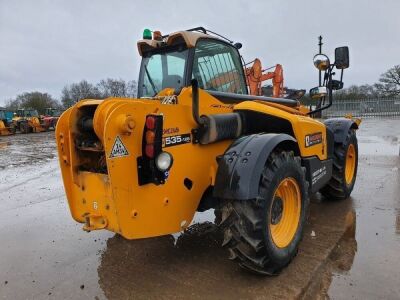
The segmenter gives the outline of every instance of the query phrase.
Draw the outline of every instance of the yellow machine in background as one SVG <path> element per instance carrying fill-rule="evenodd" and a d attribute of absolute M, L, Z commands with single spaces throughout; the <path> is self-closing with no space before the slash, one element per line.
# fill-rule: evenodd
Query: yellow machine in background
<path fill-rule="evenodd" d="M 160 32 L 145 30 L 143 40 L 138 41 L 138 49 L 142 58 L 137 99 L 111 98 L 103 100 L 83 100 L 63 113 L 57 124 L 56 137 L 62 175 L 72 217 L 83 224 L 85 230 L 107 229 L 130 239 L 146 238 L 174 233 L 185 229 L 190 225 L 195 212 L 214 208 L 218 223 L 224 231 L 224 246 L 229 249 L 230 258 L 236 260 L 244 268 L 260 274 L 275 274 L 288 264 L 296 254 L 306 220 L 310 193 L 320 192 L 330 199 L 344 199 L 350 195 L 356 179 L 358 155 L 356 134 L 357 124 L 347 118 L 332 119 L 321 122 L 312 118 L 313 112 L 302 109 L 298 100 L 249 95 L 239 45 L 200 27 L 163 36 Z M 317 68 L 326 72 L 324 85 L 310 90 L 313 97 L 326 97 L 332 104 L 332 91 L 343 86 L 342 82 L 332 80 L 334 67 L 343 71 L 349 64 L 347 47 L 336 48 L 335 63 L 331 64 L 326 56 L 316 56 L 314 62 Z M 216 80 L 222 73 L 224 82 Z"/>
<path fill-rule="evenodd" d="M 16 130 L 15 126 L 14 126 L 13 122 L 8 119 L 6 113 L 8 112 L 4 109 L 0 109 L 0 136 L 11 135 L 15 134 Z"/>
<path fill-rule="evenodd" d="M 48 130 L 48 125 L 43 123 L 37 111 L 38 110 L 30 109 L 18 109 L 13 119 L 14 126 L 22 133 L 30 133 L 43 132 Z"/>

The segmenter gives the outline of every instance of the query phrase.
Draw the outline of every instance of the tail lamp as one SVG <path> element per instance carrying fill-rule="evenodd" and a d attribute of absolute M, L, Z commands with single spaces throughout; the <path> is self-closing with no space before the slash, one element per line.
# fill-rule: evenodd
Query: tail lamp
<path fill-rule="evenodd" d="M 150 159 L 154 159 L 162 150 L 162 142 L 163 120 L 163 115 L 147 115 L 145 124 L 144 143 L 144 153 L 146 157 Z"/>
<path fill-rule="evenodd" d="M 142 156 L 138 158 L 138 163 L 139 185 L 142 185 L 148 183 L 163 184 L 168 176 L 168 172 L 172 165 L 173 159 L 172 155 L 170 153 L 162 151 L 163 118 L 162 115 L 151 114 L 146 116 L 142 144 Z"/>

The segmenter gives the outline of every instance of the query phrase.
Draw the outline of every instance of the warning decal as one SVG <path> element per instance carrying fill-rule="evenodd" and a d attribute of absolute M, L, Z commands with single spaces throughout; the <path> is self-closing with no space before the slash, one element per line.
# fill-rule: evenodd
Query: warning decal
<path fill-rule="evenodd" d="M 116 138 L 110 154 L 110 157 L 108 158 L 114 158 L 119 157 L 128 156 L 129 154 L 127 150 L 119 136 L 116 137 Z"/>

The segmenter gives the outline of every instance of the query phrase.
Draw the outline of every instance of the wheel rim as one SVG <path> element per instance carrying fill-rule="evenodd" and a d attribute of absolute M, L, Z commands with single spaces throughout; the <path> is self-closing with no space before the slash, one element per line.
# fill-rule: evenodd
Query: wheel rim
<path fill-rule="evenodd" d="M 288 246 L 294 238 L 299 225 L 301 210 L 301 195 L 299 186 L 297 182 L 294 178 L 284 178 L 276 189 L 271 207 L 271 211 L 269 224 L 271 236 L 274 243 L 278 248 L 284 248 Z"/>
<path fill-rule="evenodd" d="M 345 180 L 347 185 L 349 185 L 352 183 L 355 171 L 356 161 L 356 153 L 355 148 L 353 144 L 350 144 L 348 148 L 346 156 L 345 171 Z"/>

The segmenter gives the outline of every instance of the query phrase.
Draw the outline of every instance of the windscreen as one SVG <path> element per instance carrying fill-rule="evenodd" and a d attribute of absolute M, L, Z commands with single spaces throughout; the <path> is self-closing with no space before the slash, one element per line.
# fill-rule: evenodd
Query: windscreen
<path fill-rule="evenodd" d="M 185 50 L 174 50 L 161 53 L 157 53 L 149 54 L 143 57 L 140 71 L 138 97 L 153 97 L 165 88 L 174 88 L 175 92 L 185 86 L 184 77 L 188 51 L 186 48 Z"/>
<path fill-rule="evenodd" d="M 25 117 L 37 117 L 39 116 L 37 111 L 35 110 L 26 110 L 25 113 Z"/>
<path fill-rule="evenodd" d="M 49 113 L 50 116 L 56 117 L 61 115 L 61 111 L 59 110 L 50 110 Z"/>

